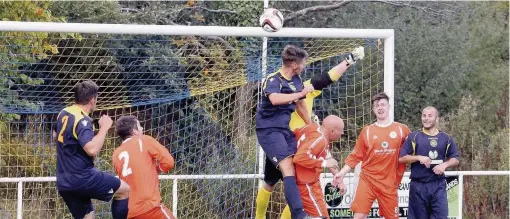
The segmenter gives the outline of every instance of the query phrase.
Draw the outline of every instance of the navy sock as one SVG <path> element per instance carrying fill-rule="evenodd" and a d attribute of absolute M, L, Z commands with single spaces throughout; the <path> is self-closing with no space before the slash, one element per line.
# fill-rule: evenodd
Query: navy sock
<path fill-rule="evenodd" d="M 128 206 L 129 198 L 125 198 L 127 199 L 117 200 L 113 199 L 111 206 L 111 210 L 113 219 L 127 219 L 128 213 Z"/>
<path fill-rule="evenodd" d="M 291 212 L 292 218 L 302 218 L 306 215 L 304 211 L 303 210 L 303 204 L 300 195 L 295 176 L 287 176 L 283 178 L 284 188 L 284 192 L 286 200 L 289 206 Z"/>

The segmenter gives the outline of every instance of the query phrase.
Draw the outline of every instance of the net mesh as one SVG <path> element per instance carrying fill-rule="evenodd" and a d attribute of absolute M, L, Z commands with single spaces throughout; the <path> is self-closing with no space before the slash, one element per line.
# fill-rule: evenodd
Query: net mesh
<path fill-rule="evenodd" d="M 2 97 L 0 132 L 0 177 L 36 177 L 55 176 L 56 160 L 54 124 L 59 111 L 73 102 L 72 86 L 86 78 L 95 81 L 100 87 L 97 109 L 91 116 L 97 128 L 99 115 L 108 114 L 115 120 L 122 115 L 136 115 L 147 134 L 153 136 L 170 150 L 176 161 L 175 167 L 169 174 L 175 175 L 232 174 L 258 174 L 258 147 L 256 141 L 254 122 L 262 75 L 262 39 L 246 37 L 129 35 L 87 34 L 56 34 L 0 32 L 0 53 L 0 72 L 1 76 L 0 93 Z M 347 124 L 345 136 L 338 142 L 333 143 L 333 156 L 341 161 L 350 150 L 361 127 L 373 121 L 370 111 L 370 95 L 382 90 L 383 56 L 381 41 L 364 39 L 268 38 L 268 73 L 276 71 L 281 64 L 280 53 L 285 45 L 292 44 L 305 48 L 310 57 L 302 77 L 306 80 L 320 72 L 326 72 L 342 60 L 343 54 L 361 45 L 365 47 L 366 59 L 349 69 L 339 81 L 326 89 L 315 101 L 314 111 L 321 119 L 330 114 L 340 115 Z M 197 180 L 180 180 L 178 184 L 178 218 L 250 218 L 254 216 L 255 196 L 258 189 L 258 179 L 201 179 Z M 58 195 L 55 182 L 23 182 L 23 218 L 71 218 L 62 200 Z M 0 183 L 0 217 L 14 218 L 16 214 L 17 183 Z M 95 165 L 99 169 L 113 174 L 110 155 L 121 142 L 111 128 Z M 268 218 L 277 218 L 283 208 L 284 198 L 279 187 L 271 200 Z M 168 207 L 172 207 L 172 180 L 160 180 L 162 200 Z M 98 218 L 110 218 L 110 204 L 93 201 Z M 20 118 L 7 119 L 16 114 Z"/>

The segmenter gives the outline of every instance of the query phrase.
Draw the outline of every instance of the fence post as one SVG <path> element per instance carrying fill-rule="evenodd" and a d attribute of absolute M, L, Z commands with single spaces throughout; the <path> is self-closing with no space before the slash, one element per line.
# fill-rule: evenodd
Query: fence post
<path fill-rule="evenodd" d="M 178 179 L 174 179 L 173 181 L 173 185 L 172 194 L 173 195 L 172 202 L 172 210 L 175 217 L 178 218 L 177 214 L 178 200 Z"/>
<path fill-rule="evenodd" d="M 22 204 L 23 181 L 19 181 L 18 183 L 17 190 L 17 219 L 22 219 L 23 203 Z"/>
<path fill-rule="evenodd" d="M 459 178 L 459 195 L 458 193 L 459 204 L 458 208 L 459 215 L 458 219 L 462 219 L 463 215 L 463 176 L 464 175 L 460 174 L 458 180 Z"/>

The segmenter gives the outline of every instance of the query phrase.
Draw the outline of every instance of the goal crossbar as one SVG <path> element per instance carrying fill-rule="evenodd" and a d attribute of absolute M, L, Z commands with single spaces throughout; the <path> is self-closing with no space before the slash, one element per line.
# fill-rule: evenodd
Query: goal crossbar
<path fill-rule="evenodd" d="M 125 24 L 109 24 L 87 23 L 67 23 L 45 22 L 0 21 L 0 31 L 33 32 L 57 32 L 66 33 L 121 34 L 145 34 L 168 35 L 205 36 L 236 36 L 259 37 L 298 37 L 321 38 L 366 38 L 385 39 L 394 36 L 394 29 L 351 29 L 329 28 L 284 28 L 277 32 L 267 32 L 259 27 L 238 27 L 216 26 L 194 26 L 172 25 L 147 25 Z"/>

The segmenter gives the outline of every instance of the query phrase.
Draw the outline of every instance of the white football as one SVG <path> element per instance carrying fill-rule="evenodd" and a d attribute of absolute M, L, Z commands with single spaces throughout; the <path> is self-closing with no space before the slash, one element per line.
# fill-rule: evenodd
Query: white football
<path fill-rule="evenodd" d="M 284 19 L 282 13 L 278 10 L 273 8 L 269 8 L 265 10 L 264 11 L 259 20 L 261 27 L 266 31 L 271 32 L 275 32 L 279 30 L 283 27 Z"/>

